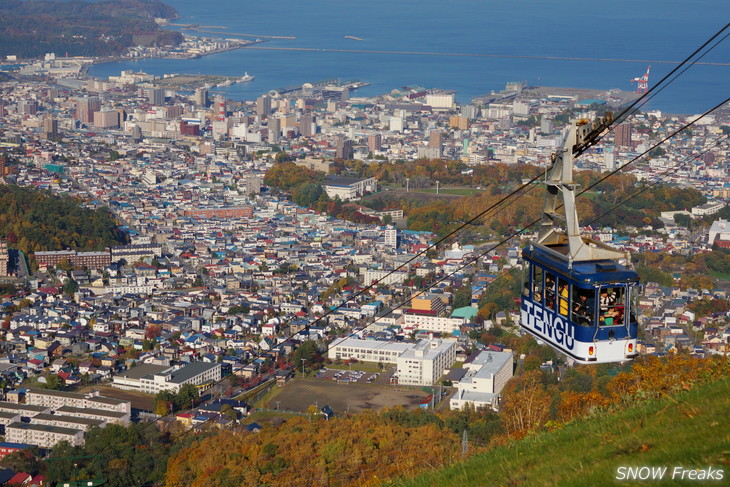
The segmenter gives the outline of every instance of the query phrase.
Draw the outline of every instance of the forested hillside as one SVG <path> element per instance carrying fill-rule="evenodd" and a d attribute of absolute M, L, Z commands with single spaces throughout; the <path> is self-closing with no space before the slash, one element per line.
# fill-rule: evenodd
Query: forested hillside
<path fill-rule="evenodd" d="M 725 424 L 730 412 L 730 380 L 726 377 L 693 390 L 661 399 L 655 399 L 626 405 L 625 409 L 596 410 L 591 414 L 576 421 L 561 425 L 476 455 L 464 462 L 445 469 L 427 472 L 411 480 L 385 483 L 391 487 L 459 487 L 477 485 L 550 487 L 555 486 L 569 487 L 631 485 L 727 485 L 730 435 Z M 645 479 L 646 470 L 631 478 L 630 467 L 636 470 L 646 466 L 657 474 L 656 478 L 638 482 L 628 481 Z"/>
<path fill-rule="evenodd" d="M 171 18 L 176 16 L 176 11 L 158 0 L 107 0 L 96 2 L 76 0 L 67 1 L 51 0 L 3 0 L 0 4 L 0 56 L 15 55 L 22 57 L 39 57 L 46 53 L 55 53 L 59 56 L 103 56 L 120 54 L 125 48 L 138 44 L 140 39 L 151 39 L 150 43 L 161 45 L 178 43 L 183 39 L 180 33 L 162 29 L 155 23 L 154 18 Z"/>
<path fill-rule="evenodd" d="M 526 181 L 541 173 L 543 169 L 534 166 L 497 164 L 469 167 L 458 161 L 426 160 L 393 163 L 382 161 L 366 163 L 354 161 L 337 161 L 331 168 L 332 173 L 353 177 L 376 177 L 381 185 L 404 185 L 407 177 L 411 190 L 427 187 L 439 180 L 442 188 L 448 185 L 480 187 L 479 194 L 456 199 L 438 200 L 419 198 L 417 193 L 395 196 L 391 192 L 383 191 L 359 203 L 377 210 L 397 208 L 405 211 L 409 229 L 433 231 L 444 234 L 495 204 Z M 706 198 L 697 190 L 663 185 L 648 186 L 631 175 L 615 175 L 593 187 L 602 175 L 593 171 L 581 171 L 574 177 L 580 189 L 592 188 L 577 200 L 581 224 L 604 225 L 622 228 L 628 225 L 639 227 L 650 224 L 656 227 L 662 227 L 659 217 L 662 211 L 683 210 L 706 202 Z M 337 217 L 359 221 L 346 206 L 330 200 L 322 190 L 321 183 L 325 175 L 288 162 L 278 162 L 266 173 L 265 184 L 291 193 L 294 202 Z M 503 236 L 540 218 L 545 196 L 545 186 L 535 183 L 523 190 L 517 198 L 510 199 L 495 216 L 486 218 L 476 224 L 472 229 Z"/>
<path fill-rule="evenodd" d="M 540 433 L 568 428 L 581 418 L 612 414 L 639 403 L 644 411 L 655 410 L 658 401 L 668 397 L 676 405 L 676 394 L 717 381 L 726 389 L 730 366 L 727 358 L 700 359 L 689 356 L 666 357 L 643 357 L 619 372 L 613 366 L 584 366 L 567 370 L 560 382 L 555 374 L 532 370 L 511 380 L 503 392 L 504 398 L 499 415 L 487 410 L 444 411 L 434 414 L 422 411 L 409 412 L 398 408 L 325 421 L 319 417 L 289 419 L 284 424 L 267 426 L 259 433 L 219 433 L 173 455 L 168 462 L 166 481 L 168 487 L 191 486 L 325 485 L 354 486 L 376 486 L 385 481 L 455 464 L 461 460 L 463 431 L 468 431 L 469 453 L 501 452 L 500 446 Z M 656 436 L 645 440 L 635 434 L 636 421 L 606 419 L 600 429 L 601 439 L 596 431 L 582 437 L 597 444 L 609 442 L 599 467 L 604 470 L 637 458 L 646 450 L 660 460 L 665 451 Z M 705 421 L 719 420 L 691 402 L 698 399 L 696 394 L 677 412 L 677 431 L 686 432 L 698 426 L 691 418 L 702 415 Z M 532 453 L 531 462 L 538 462 L 543 448 L 567 465 L 575 445 L 572 441 L 548 442 Z M 506 480 L 487 485 L 509 485 L 509 474 L 524 476 L 517 470 L 499 475 Z M 459 483 L 461 467 L 451 470 L 455 485 L 475 485 Z M 700 450 L 703 444 L 695 435 L 687 445 Z M 429 476 L 421 485 L 443 485 Z M 610 456 L 611 449 L 626 449 L 621 453 Z M 588 454 L 588 446 L 581 446 L 581 452 Z"/>
<path fill-rule="evenodd" d="M 78 250 L 101 250 L 107 246 L 127 243 L 127 236 L 120 231 L 107 208 L 92 210 L 81 207 L 76 199 L 68 196 L 56 196 L 47 191 L 2 184 L 0 188 L 0 238 L 7 240 L 9 246 L 30 253 L 43 250 L 62 250 L 68 248 Z"/>

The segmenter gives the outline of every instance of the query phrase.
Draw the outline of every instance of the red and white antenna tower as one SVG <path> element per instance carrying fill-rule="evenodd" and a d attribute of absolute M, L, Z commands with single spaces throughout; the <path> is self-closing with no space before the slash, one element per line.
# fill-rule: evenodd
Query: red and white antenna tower
<path fill-rule="evenodd" d="M 649 65 L 645 74 L 640 78 L 636 78 L 629 80 L 632 82 L 637 82 L 637 88 L 636 93 L 640 93 L 642 94 L 648 92 L 648 81 L 651 65 Z"/>
<path fill-rule="evenodd" d="M 218 96 L 215 103 L 217 111 L 216 116 L 216 121 L 225 121 L 227 112 L 226 102 L 226 98 L 222 96 Z"/>

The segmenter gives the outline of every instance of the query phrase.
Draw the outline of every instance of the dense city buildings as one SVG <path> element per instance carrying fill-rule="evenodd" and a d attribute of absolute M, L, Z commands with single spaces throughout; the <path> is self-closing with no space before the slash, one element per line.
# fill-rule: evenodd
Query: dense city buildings
<path fill-rule="evenodd" d="M 23 285 L 22 295 L 9 296 L 0 373 L 8 385 L 0 416 L 8 443 L 50 445 L 62 439 L 81 445 L 85 430 L 95 425 L 128 424 L 132 419 L 130 403 L 107 401 L 94 394 L 32 389 L 20 400 L 23 380 L 76 389 L 96 382 L 144 394 L 175 393 L 187 386 L 204 394 L 230 374 L 240 381 L 289 380 L 295 350 L 308 342 L 338 365 L 366 362 L 383 365 L 381 383 L 416 389 L 451 383 L 450 407 L 500 407 L 499 395 L 518 358 L 505 347 L 481 342 L 493 326 L 511 334 L 519 317 L 511 297 L 498 309 L 480 313 L 480 304 L 500 275 L 520 272 L 519 242 L 486 252 L 483 243 L 465 242 L 436 246 L 436 229 L 408 230 L 408 219 L 422 203 L 373 205 L 372 200 L 394 194 L 449 201 L 459 196 L 443 194 L 444 183 L 424 169 L 440 159 L 465 178 L 485 167 L 506 168 L 503 174 L 534 166 L 546 168 L 561 143 L 565 114 L 591 120 L 604 108 L 583 101 L 601 99 L 616 106 L 635 95 L 565 89 L 537 90 L 520 84 L 460 105 L 450 90 L 403 87 L 372 97 L 359 96 L 356 84 L 328 80 L 268 93 L 243 103 L 224 98 L 205 77 L 187 90 L 174 85 L 176 75 L 162 78 L 129 70 L 105 80 L 54 78 L 58 63 L 38 66 L 49 78 L 23 77 L 0 88 L 0 141 L 7 155 L 0 158 L 5 183 L 71 195 L 88 209 L 109 208 L 128 241 L 128 245 L 33 248 L 28 270 L 19 264 L 17 237 L 0 244 L 0 276 Z M 726 149 L 716 146 L 689 165 L 680 163 L 717 138 L 730 118 L 722 111 L 630 171 L 639 180 L 652 181 L 657 173 L 666 173 L 666 182 L 698 190 L 708 202 L 660 215 L 663 227 L 591 228 L 586 232 L 633 253 L 693 255 L 730 244 L 727 221 L 718 217 L 709 230 L 692 232 L 676 222 L 711 217 L 724 210 L 730 192 Z M 700 299 L 728 297 L 722 289 L 690 289 L 647 283 L 637 303 L 642 309 L 640 353 L 671 353 L 682 349 L 697 355 L 726 354 L 730 336 L 725 315 L 698 317 L 689 306 Z M 598 173 L 621 166 L 654 143 L 658 134 L 678 129 L 688 118 L 651 111 L 620 125 L 600 149 L 586 151 L 576 163 L 579 169 Z M 307 176 L 307 192 L 288 191 L 270 181 L 273 167 Z M 220 427 L 233 427 L 221 417 L 183 413 L 179 421 L 192 429 L 213 417 Z M 292 202 L 319 201 L 327 214 Z M 451 188 L 454 192 L 484 193 L 484 187 Z M 328 214 L 354 215 L 348 222 Z"/>
<path fill-rule="evenodd" d="M 76 113 L 75 118 L 84 123 L 92 123 L 94 120 L 94 114 L 101 109 L 101 104 L 98 97 L 84 97 L 76 100 Z"/>
<path fill-rule="evenodd" d="M 614 136 L 615 142 L 616 147 L 632 148 L 632 131 L 631 124 L 627 123 L 622 123 L 616 127 Z"/>

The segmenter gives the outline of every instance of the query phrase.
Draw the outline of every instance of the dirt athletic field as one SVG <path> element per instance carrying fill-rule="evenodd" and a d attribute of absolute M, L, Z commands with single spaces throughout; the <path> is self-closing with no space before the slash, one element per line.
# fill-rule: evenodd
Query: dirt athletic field
<path fill-rule="evenodd" d="M 355 383 L 339 383 L 321 380 L 308 380 L 295 380 L 285 385 L 281 391 L 266 406 L 271 409 L 276 409 L 279 401 L 278 407 L 282 410 L 286 410 L 304 412 L 311 405 L 323 406 L 328 405 L 337 413 L 342 413 L 348 410 L 355 413 L 367 409 L 373 409 L 377 410 L 388 407 L 402 406 L 408 409 L 415 409 L 429 394 L 418 388 L 408 389 L 403 386 L 383 386 Z"/>
<path fill-rule="evenodd" d="M 107 385 L 96 385 L 84 387 L 77 392 L 82 393 L 87 393 L 93 390 L 98 390 L 100 395 L 117 399 L 130 401 L 133 408 L 148 411 L 154 411 L 154 396 L 150 394 L 145 394 L 140 392 L 120 390 Z"/>

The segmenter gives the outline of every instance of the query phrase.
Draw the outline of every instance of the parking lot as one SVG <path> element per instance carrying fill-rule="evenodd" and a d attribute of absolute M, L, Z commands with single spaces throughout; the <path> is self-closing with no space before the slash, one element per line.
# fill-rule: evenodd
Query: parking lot
<path fill-rule="evenodd" d="M 339 383 L 358 383 L 369 384 L 386 385 L 390 383 L 390 378 L 395 370 L 391 367 L 379 372 L 368 372 L 357 370 L 329 369 L 325 368 L 319 371 L 314 377 L 318 379 L 331 381 Z"/>

